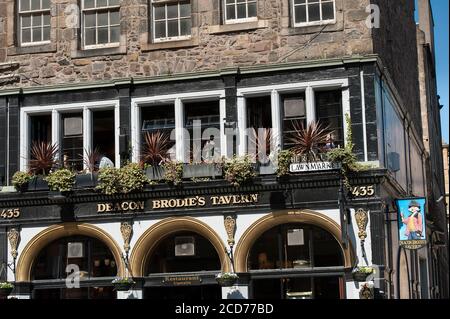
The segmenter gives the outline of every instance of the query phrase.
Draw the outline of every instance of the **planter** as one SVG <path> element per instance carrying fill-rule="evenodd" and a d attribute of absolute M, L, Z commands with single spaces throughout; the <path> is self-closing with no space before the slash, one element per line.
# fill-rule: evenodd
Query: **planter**
<path fill-rule="evenodd" d="M 266 164 L 261 164 L 259 167 L 259 174 L 262 175 L 271 175 L 276 174 L 276 168 L 271 161 Z"/>
<path fill-rule="evenodd" d="M 13 288 L 0 288 L 0 299 L 7 299 L 7 298 L 11 293 L 13 290 Z"/>
<path fill-rule="evenodd" d="M 202 178 L 209 177 L 213 178 L 222 176 L 222 169 L 215 164 L 185 164 L 183 167 L 183 178 Z"/>
<path fill-rule="evenodd" d="M 120 282 L 118 283 L 113 283 L 114 289 L 114 290 L 119 291 L 128 291 L 133 287 L 134 283 L 128 282 Z"/>
<path fill-rule="evenodd" d="M 28 184 L 28 191 L 48 191 L 49 189 L 48 183 L 43 178 L 45 177 L 41 176 L 36 176 L 32 178 Z"/>
<path fill-rule="evenodd" d="M 163 167 L 159 166 L 153 166 L 148 168 L 147 168 L 145 172 L 147 177 L 151 180 L 154 181 L 160 180 L 164 179 L 165 171 Z"/>
<path fill-rule="evenodd" d="M 359 282 L 365 282 L 369 275 L 371 275 L 371 273 L 359 272 L 354 272 L 353 271 L 352 276 L 354 280 L 354 281 Z"/>
<path fill-rule="evenodd" d="M 91 173 L 87 174 L 82 174 L 76 175 L 76 182 L 75 187 L 78 188 L 94 188 L 97 184 L 98 173 L 89 174 Z"/>

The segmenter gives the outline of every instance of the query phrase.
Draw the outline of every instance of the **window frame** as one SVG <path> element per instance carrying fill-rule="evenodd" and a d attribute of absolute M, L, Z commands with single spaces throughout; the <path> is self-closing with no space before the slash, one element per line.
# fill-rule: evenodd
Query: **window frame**
<path fill-rule="evenodd" d="M 33 106 L 21 108 L 20 113 L 20 171 L 28 171 L 29 156 L 31 146 L 30 125 L 30 116 L 37 115 L 51 114 L 51 143 L 58 146 L 57 158 L 59 159 L 61 155 L 61 151 L 60 147 L 62 141 L 61 126 L 61 114 L 79 111 L 83 112 L 83 150 L 92 151 L 93 143 L 92 112 L 96 110 L 114 110 L 114 128 L 115 134 L 114 138 L 115 150 L 115 156 L 114 160 L 116 168 L 120 167 L 119 137 L 120 129 L 119 100 L 111 100 L 107 101 L 101 101 L 85 103 L 78 103 L 62 105 L 55 105 Z M 82 164 L 85 170 L 87 168 L 86 163 Z"/>
<path fill-rule="evenodd" d="M 51 28 L 52 30 L 51 21 L 51 13 L 52 1 L 49 1 L 49 9 L 42 9 L 42 0 L 40 0 L 40 4 L 41 8 L 37 10 L 30 9 L 26 11 L 21 11 L 21 1 L 17 0 L 17 23 L 18 35 L 17 39 L 20 47 L 28 47 L 44 45 L 51 43 Z M 22 29 L 23 31 L 22 22 L 22 18 L 25 14 L 30 16 L 30 26 L 25 28 L 30 29 L 30 41 L 33 37 L 33 16 L 40 14 L 41 19 L 41 23 L 39 26 L 41 30 L 41 37 L 43 37 L 44 27 L 49 27 L 49 40 L 34 41 L 28 42 L 23 42 L 22 37 Z M 50 20 L 49 25 L 44 25 L 43 17 L 45 13 L 49 13 Z M 32 2 L 29 0 L 30 6 Z"/>
<path fill-rule="evenodd" d="M 153 43 L 159 43 L 177 41 L 190 40 L 192 37 L 192 27 L 193 23 L 192 10 L 192 0 L 159 0 L 157 1 L 153 0 L 149 0 L 150 5 L 151 25 L 151 38 Z M 166 35 L 168 35 L 168 20 L 178 20 L 178 36 L 174 36 L 170 37 L 168 36 L 161 38 L 156 38 L 155 27 L 156 21 L 165 21 L 166 31 Z M 188 2 L 191 8 L 190 21 L 191 19 L 191 29 L 188 35 L 181 35 L 181 25 L 180 21 L 183 19 L 188 19 L 185 17 L 180 17 L 180 3 Z M 178 14 L 176 18 L 167 19 L 167 6 L 171 4 L 177 4 Z M 155 6 L 165 6 L 165 15 L 164 19 L 155 19 Z"/>
<path fill-rule="evenodd" d="M 163 95 L 148 97 L 133 98 L 131 104 L 131 128 L 132 162 L 139 163 L 141 151 L 141 107 L 162 105 L 170 103 L 174 103 L 175 119 L 175 136 L 176 160 L 187 163 L 185 147 L 185 137 L 184 132 L 185 128 L 184 103 L 199 102 L 205 102 L 213 100 L 219 100 L 219 112 L 221 120 L 220 125 L 220 144 L 221 156 L 226 156 L 227 149 L 224 120 L 226 116 L 225 90 L 217 90 L 213 91 L 205 91 L 177 94 Z"/>
<path fill-rule="evenodd" d="M 243 156 L 247 154 L 247 143 L 248 139 L 246 135 L 247 127 L 246 113 L 247 113 L 245 101 L 246 97 L 270 95 L 271 100 L 272 130 L 277 150 L 283 149 L 283 115 L 281 101 L 281 94 L 292 94 L 304 92 L 305 96 L 306 112 L 306 122 L 308 124 L 316 120 L 315 97 L 315 91 L 322 90 L 327 90 L 342 89 L 342 113 L 344 117 L 347 113 L 350 117 L 350 94 L 348 86 L 349 80 L 346 78 L 341 79 L 307 82 L 302 82 L 267 86 L 244 88 L 237 89 L 238 102 L 237 100 L 238 126 L 239 135 L 237 139 L 239 144 L 237 148 L 239 156 Z M 347 132 L 347 122 L 343 119 L 343 131 Z M 349 143 L 344 133 L 344 144 Z"/>
<path fill-rule="evenodd" d="M 121 43 L 120 38 L 121 23 L 120 22 L 120 11 L 121 7 L 120 2 L 116 5 L 99 7 L 88 8 L 84 8 L 85 0 L 80 0 L 81 4 L 80 15 L 80 26 L 81 30 L 80 34 L 81 48 L 85 50 L 119 47 Z M 98 30 L 99 26 L 97 25 L 99 12 L 108 12 L 108 25 L 107 23 L 108 31 L 108 41 L 111 37 L 111 26 L 119 26 L 119 38 L 117 42 L 109 42 L 107 43 L 86 45 L 85 40 L 86 40 L 85 31 L 85 12 L 96 12 L 96 23 L 95 27 L 89 27 L 89 29 L 95 29 L 97 38 L 96 37 L 96 42 L 98 42 Z M 110 12 L 118 8 L 119 16 L 119 24 L 110 25 Z M 97 4 L 97 0 L 94 1 L 95 5 Z"/>
<path fill-rule="evenodd" d="M 301 6 L 304 4 L 301 4 L 295 5 L 295 0 L 289 0 L 291 3 L 292 17 L 292 21 L 293 27 L 299 27 L 316 26 L 332 24 L 335 24 L 337 20 L 336 1 L 337 0 L 313 0 L 318 2 L 319 3 L 320 15 L 320 19 L 321 20 L 309 22 L 309 12 L 308 8 L 310 0 L 304 0 L 306 1 L 304 5 L 306 7 L 306 17 L 307 21 L 305 22 L 296 22 L 296 18 L 295 9 L 296 6 Z M 322 1 L 328 2 L 332 2 L 333 4 L 334 19 L 323 20 L 322 17 Z"/>
<path fill-rule="evenodd" d="M 223 0 L 223 18 L 224 24 L 233 24 L 242 23 L 253 22 L 258 20 L 258 0 L 246 0 L 239 2 L 241 3 L 245 2 L 246 6 L 246 17 L 244 18 L 227 19 L 227 6 L 233 5 L 231 4 L 226 4 L 227 0 Z M 256 15 L 253 17 L 248 17 L 248 6 L 249 2 L 254 3 L 256 3 Z M 235 17 L 237 17 L 237 6 L 238 0 L 234 0 L 235 13 Z"/>

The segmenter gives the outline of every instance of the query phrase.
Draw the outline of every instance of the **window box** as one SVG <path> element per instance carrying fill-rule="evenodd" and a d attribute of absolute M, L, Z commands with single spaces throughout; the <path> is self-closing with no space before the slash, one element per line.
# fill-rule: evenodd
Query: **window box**
<path fill-rule="evenodd" d="M 218 165 L 216 164 L 206 164 L 203 163 L 199 164 L 185 164 L 183 168 L 183 178 L 210 177 L 214 178 L 217 177 L 221 177 L 222 175 L 222 168 L 218 167 Z"/>
<path fill-rule="evenodd" d="M 76 184 L 75 184 L 77 188 L 93 188 L 97 185 L 97 181 L 98 175 L 97 173 L 92 174 L 90 173 L 86 174 L 80 174 L 76 175 Z"/>
<path fill-rule="evenodd" d="M 163 180 L 165 175 L 165 171 L 163 167 L 159 166 L 153 166 L 146 168 L 145 173 L 146 171 L 146 176 L 152 181 L 154 181 Z"/>
<path fill-rule="evenodd" d="M 276 168 L 274 164 L 270 161 L 269 162 L 264 164 L 260 164 L 259 169 L 259 174 L 262 175 L 271 175 L 276 174 Z"/>
<path fill-rule="evenodd" d="M 48 191 L 49 189 L 48 182 L 44 180 L 44 176 L 39 176 L 41 175 L 37 176 L 34 176 L 30 181 L 28 184 L 28 191 Z"/>

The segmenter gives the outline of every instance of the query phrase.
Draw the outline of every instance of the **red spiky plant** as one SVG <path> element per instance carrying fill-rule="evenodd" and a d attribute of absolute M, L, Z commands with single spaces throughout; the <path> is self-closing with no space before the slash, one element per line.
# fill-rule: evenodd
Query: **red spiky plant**
<path fill-rule="evenodd" d="M 329 126 L 325 126 L 320 123 L 316 122 L 312 122 L 305 127 L 302 121 L 300 124 L 297 120 L 293 126 L 295 131 L 288 138 L 289 142 L 293 143 L 294 145 L 292 149 L 295 155 L 304 159 L 309 162 L 322 160 L 319 154 L 323 152 L 323 148 L 327 141 L 327 136 L 329 133 Z"/>
<path fill-rule="evenodd" d="M 168 157 L 168 152 L 170 148 L 170 143 L 169 136 L 165 133 L 158 131 L 153 132 L 146 132 L 144 136 L 144 146 L 141 155 L 140 164 L 142 168 L 145 164 L 149 164 L 155 166 L 159 165 L 162 161 Z"/>
<path fill-rule="evenodd" d="M 32 143 L 31 150 L 31 158 L 29 162 L 29 169 L 30 173 L 37 174 L 47 175 L 52 168 L 56 167 L 58 162 L 56 157 L 58 150 L 57 146 L 52 144 L 48 142 L 37 141 Z"/>

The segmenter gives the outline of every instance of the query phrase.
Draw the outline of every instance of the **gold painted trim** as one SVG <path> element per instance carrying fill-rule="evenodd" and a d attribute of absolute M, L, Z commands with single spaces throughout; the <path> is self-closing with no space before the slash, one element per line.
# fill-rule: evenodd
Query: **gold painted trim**
<path fill-rule="evenodd" d="M 341 230 L 339 225 L 333 220 L 327 216 L 310 210 L 301 210 L 289 211 L 284 210 L 273 212 L 261 218 L 252 224 L 244 233 L 241 237 L 236 247 L 235 254 L 235 267 L 237 272 L 248 272 L 247 266 L 248 256 L 253 245 L 256 241 L 263 233 L 272 228 L 279 225 L 293 223 L 303 223 L 317 226 L 327 231 L 332 234 L 341 246 L 344 258 L 344 264 L 346 268 L 352 268 L 355 258 L 353 249 L 350 244 L 349 247 L 344 249 L 341 243 Z"/>
<path fill-rule="evenodd" d="M 181 231 L 192 231 L 208 239 L 214 247 L 219 257 L 222 267 L 222 271 L 228 272 L 230 268 L 229 259 L 226 253 L 226 248 L 222 240 L 214 230 L 206 224 L 196 219 L 189 217 L 184 217 L 182 218 L 168 218 L 161 221 L 152 226 L 141 235 L 134 246 L 130 258 L 130 263 L 133 275 L 136 277 L 143 277 L 145 273 L 145 268 L 149 256 L 151 256 L 153 251 L 162 240 L 171 234 Z"/>
<path fill-rule="evenodd" d="M 17 282 L 24 282 L 31 281 L 31 273 L 33 264 L 38 255 L 43 248 L 53 241 L 68 236 L 79 235 L 92 237 L 104 242 L 111 251 L 115 259 L 118 270 L 118 276 L 123 277 L 125 273 L 125 267 L 123 263 L 121 249 L 120 247 L 110 235 L 103 230 L 91 224 L 77 223 L 63 223 L 65 224 L 54 225 L 47 228 L 32 238 L 27 244 L 21 253 L 17 264 L 16 273 Z"/>

